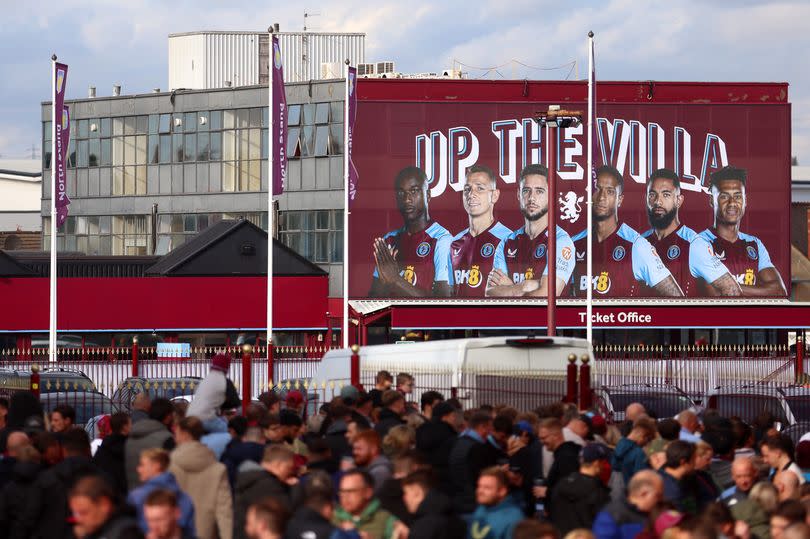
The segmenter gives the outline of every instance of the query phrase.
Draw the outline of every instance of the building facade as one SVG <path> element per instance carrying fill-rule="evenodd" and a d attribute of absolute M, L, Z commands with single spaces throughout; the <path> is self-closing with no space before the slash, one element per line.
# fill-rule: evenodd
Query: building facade
<path fill-rule="evenodd" d="M 71 214 L 57 236 L 58 249 L 94 255 L 162 255 L 182 244 L 186 239 L 222 219 L 245 218 L 267 230 L 268 90 L 264 85 L 83 99 L 67 102 L 71 109 L 71 134 L 67 177 Z M 284 243 L 330 273 L 330 296 L 342 295 L 344 80 L 334 80 L 287 84 L 289 165 L 286 192 L 277 199 L 276 235 Z M 42 103 L 43 175 L 50 177 L 51 103 Z M 43 187 L 41 204 L 42 230 L 50 231 L 50 190 Z M 43 235 L 42 248 L 49 249 L 50 236 Z"/>

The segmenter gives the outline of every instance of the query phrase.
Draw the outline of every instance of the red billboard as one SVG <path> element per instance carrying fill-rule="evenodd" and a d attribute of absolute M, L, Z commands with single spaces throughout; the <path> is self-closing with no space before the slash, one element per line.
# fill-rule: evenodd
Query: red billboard
<path fill-rule="evenodd" d="M 585 83 L 360 80 L 352 156 L 358 172 L 357 192 L 350 213 L 349 293 L 352 298 L 385 297 L 483 298 L 546 296 L 548 211 L 557 211 L 556 251 L 557 293 L 560 297 L 584 297 L 590 284 L 594 298 L 751 296 L 787 297 L 790 284 L 790 109 L 785 85 L 697 84 L 599 82 L 593 150 L 595 173 L 592 210 L 593 274 L 589 284 L 586 271 L 587 221 L 587 124 L 560 129 L 555 148 L 557 200 L 547 200 L 546 132 L 535 120 L 539 112 L 560 103 L 565 109 L 587 111 Z"/>

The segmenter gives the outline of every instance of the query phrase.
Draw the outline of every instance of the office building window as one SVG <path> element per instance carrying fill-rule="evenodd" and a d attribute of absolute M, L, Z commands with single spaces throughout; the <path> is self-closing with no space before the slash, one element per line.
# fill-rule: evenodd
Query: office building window
<path fill-rule="evenodd" d="M 288 211 L 279 213 L 279 237 L 280 241 L 312 262 L 322 264 L 343 262 L 343 214 L 341 210 L 317 210 L 315 211 Z"/>

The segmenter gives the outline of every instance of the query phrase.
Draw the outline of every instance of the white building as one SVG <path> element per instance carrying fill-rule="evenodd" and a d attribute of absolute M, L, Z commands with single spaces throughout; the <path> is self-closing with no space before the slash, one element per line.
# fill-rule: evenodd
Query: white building
<path fill-rule="evenodd" d="M 169 34 L 169 90 L 183 89 L 210 89 L 269 84 L 269 32 L 200 31 Z M 343 78 L 344 60 L 349 59 L 353 66 L 365 61 L 365 33 L 278 32 L 283 59 L 285 82 L 296 82 Z"/>
<path fill-rule="evenodd" d="M 41 201 L 42 165 L 40 160 L 5 160 L 0 160 L 0 249 L 38 249 L 40 244 L 41 218 Z"/>

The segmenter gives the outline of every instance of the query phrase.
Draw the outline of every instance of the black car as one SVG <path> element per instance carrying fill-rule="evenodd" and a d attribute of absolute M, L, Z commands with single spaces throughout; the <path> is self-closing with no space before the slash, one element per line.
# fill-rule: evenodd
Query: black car
<path fill-rule="evenodd" d="M 139 393 L 147 393 L 151 399 L 160 398 L 165 398 L 170 400 L 184 397 L 190 400 L 202 378 L 193 376 L 185 376 L 181 377 L 158 377 L 154 378 L 136 377 L 130 377 L 123 380 L 113 394 L 111 400 L 124 411 L 130 411 L 135 398 Z"/>

